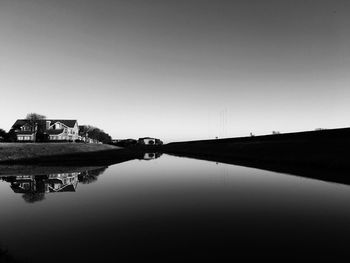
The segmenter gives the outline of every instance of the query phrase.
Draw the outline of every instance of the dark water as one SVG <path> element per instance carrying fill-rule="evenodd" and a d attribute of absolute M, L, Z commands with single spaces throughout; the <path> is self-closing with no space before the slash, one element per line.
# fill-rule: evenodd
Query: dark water
<path fill-rule="evenodd" d="M 2 176 L 0 183 L 0 248 L 5 249 L 16 259 L 25 262 L 83 262 L 143 260 L 150 259 L 165 262 L 199 261 L 208 260 L 215 261 L 270 258 L 279 261 L 294 259 L 300 261 L 339 260 L 343 256 L 347 256 L 350 237 L 350 187 L 345 185 L 330 183 L 256 169 L 205 161 L 163 155 L 155 160 L 135 160 L 107 167 L 95 167 L 91 170 L 58 173 L 37 171 L 37 175 L 20 175 Z"/>

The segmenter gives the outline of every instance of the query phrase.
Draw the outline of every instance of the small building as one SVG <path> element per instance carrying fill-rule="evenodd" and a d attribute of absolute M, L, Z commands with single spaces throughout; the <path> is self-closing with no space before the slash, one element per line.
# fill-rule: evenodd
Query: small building
<path fill-rule="evenodd" d="M 138 144 L 143 145 L 162 145 L 163 143 L 160 139 L 149 137 L 145 137 L 143 138 L 139 138 L 138 140 Z"/>

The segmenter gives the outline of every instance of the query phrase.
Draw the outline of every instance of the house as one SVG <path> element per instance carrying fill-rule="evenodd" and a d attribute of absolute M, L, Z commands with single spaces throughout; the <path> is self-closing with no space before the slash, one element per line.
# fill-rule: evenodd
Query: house
<path fill-rule="evenodd" d="M 138 140 L 138 144 L 145 145 L 161 145 L 164 143 L 160 140 L 155 138 L 147 137 L 143 137 L 145 138 L 139 138 Z"/>
<path fill-rule="evenodd" d="M 23 120 L 19 119 L 21 120 L 17 120 L 13 125 L 11 129 L 12 130 L 15 132 L 18 141 L 35 141 L 36 139 L 36 135 L 37 125 L 32 125 L 30 121 L 28 120 Z"/>
<path fill-rule="evenodd" d="M 47 192 L 74 192 L 77 187 L 78 183 L 78 178 L 79 172 L 75 172 L 73 173 L 69 173 L 51 174 L 48 176 L 48 180 L 45 181 L 46 191 Z"/>
<path fill-rule="evenodd" d="M 23 175 L 8 177 L 5 179 L 11 183 L 10 188 L 16 193 L 45 193 L 68 192 L 73 192 L 76 190 L 78 183 L 78 178 L 79 172 L 72 173 L 65 173 L 45 175 L 41 176 L 29 175 Z"/>
<path fill-rule="evenodd" d="M 16 121 L 12 127 L 12 129 L 15 133 L 17 137 L 17 141 L 36 141 L 39 134 L 46 136 L 46 139 L 50 141 L 74 141 L 79 139 L 79 128 L 77 120 L 49 119 L 38 120 L 34 122 L 30 120 L 25 119 L 21 119 Z"/>

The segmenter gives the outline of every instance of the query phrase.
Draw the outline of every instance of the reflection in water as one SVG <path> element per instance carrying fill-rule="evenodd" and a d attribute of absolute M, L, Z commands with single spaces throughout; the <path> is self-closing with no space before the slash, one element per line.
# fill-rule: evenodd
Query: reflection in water
<path fill-rule="evenodd" d="M 78 173 L 78 181 L 81 183 L 85 184 L 89 184 L 97 181 L 99 175 L 101 175 L 107 168 L 108 167 L 103 167 L 103 168 L 91 170 L 87 170 L 80 173 Z"/>
<path fill-rule="evenodd" d="M 26 202 L 31 203 L 44 200 L 47 193 L 68 192 L 75 192 L 78 184 L 78 182 L 84 184 L 88 184 L 96 182 L 98 178 L 108 167 L 100 167 L 93 169 L 89 169 L 77 172 L 69 172 L 51 173 L 43 175 L 26 175 L 0 176 L 0 180 L 10 183 L 11 189 L 16 193 L 20 193 Z M 160 157 L 163 154 L 155 152 L 156 153 L 141 153 L 139 159 L 144 160 L 152 160 Z"/>
<path fill-rule="evenodd" d="M 159 158 L 162 154 L 163 153 L 155 152 L 153 153 L 144 153 L 143 156 L 143 160 L 151 160 Z"/>
<path fill-rule="evenodd" d="M 256 261 L 264 259 L 281 262 L 291 259 L 297 262 L 313 261 L 320 259 L 336 262 L 342 256 L 347 256 L 350 239 L 350 213 L 349 207 L 350 187 L 339 184 L 334 184 L 245 167 L 164 155 L 158 160 L 152 161 L 158 154 L 139 154 L 136 160 L 107 167 L 54 169 L 50 167 L 47 172 L 34 166 L 34 173 L 0 176 L 0 201 L 0 246 L 25 262 L 92 262 L 140 262 L 148 260 L 152 262 L 199 262 Z M 26 205 L 21 196 L 28 202 L 36 202 L 32 205 Z M 63 245 L 66 249 L 62 251 L 56 250 Z M 45 202 L 37 202 L 46 198 Z"/>
<path fill-rule="evenodd" d="M 25 201 L 29 203 L 32 203 L 46 199 L 45 198 L 45 194 L 49 193 L 66 192 L 75 192 L 79 181 L 84 184 L 91 183 L 97 181 L 98 176 L 104 172 L 107 167 L 103 167 L 96 169 L 83 171 L 81 172 L 61 173 L 57 173 L 45 175 L 26 175 L 8 176 L 0 177 L 0 179 L 4 181 L 9 182 L 12 190 L 16 193 L 20 193 Z"/>

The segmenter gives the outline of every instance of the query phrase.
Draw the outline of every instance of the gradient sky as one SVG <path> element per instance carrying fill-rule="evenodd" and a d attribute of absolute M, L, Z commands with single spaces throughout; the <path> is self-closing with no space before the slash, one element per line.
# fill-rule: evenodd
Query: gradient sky
<path fill-rule="evenodd" d="M 50 118 L 78 119 L 79 124 L 91 124 L 103 129 L 115 138 L 135 138 L 153 135 L 166 141 L 245 136 L 252 132 L 256 134 L 269 134 L 274 130 L 285 132 L 350 126 L 350 2 L 346 0 L 255 0 L 230 1 L 204 0 L 35 0 L 0 0 L 0 128 L 9 130 L 14 121 L 30 112 L 43 114 Z"/>

